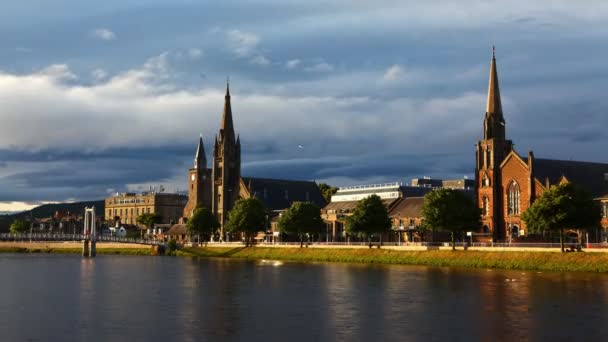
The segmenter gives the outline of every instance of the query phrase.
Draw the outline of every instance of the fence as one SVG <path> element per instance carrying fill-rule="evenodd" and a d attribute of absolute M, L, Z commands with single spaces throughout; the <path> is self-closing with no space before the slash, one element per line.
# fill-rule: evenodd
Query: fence
<path fill-rule="evenodd" d="M 91 238 L 89 235 L 81 234 L 60 234 L 38 233 L 26 233 L 20 234 L 4 233 L 0 233 L 0 241 L 43 241 L 47 242 L 58 241 L 80 241 Z M 120 237 L 107 235 L 96 235 L 96 241 L 106 242 L 129 243 L 149 245 L 163 245 L 164 242 L 151 239 L 144 239 Z"/>

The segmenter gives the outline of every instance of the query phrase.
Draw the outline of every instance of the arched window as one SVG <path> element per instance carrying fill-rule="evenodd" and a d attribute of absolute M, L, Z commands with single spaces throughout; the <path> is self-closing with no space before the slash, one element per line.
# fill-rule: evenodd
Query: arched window
<path fill-rule="evenodd" d="M 484 173 L 482 182 L 482 186 L 485 187 L 489 187 L 490 185 L 490 180 L 487 174 Z"/>
<path fill-rule="evenodd" d="M 517 182 L 513 181 L 509 184 L 507 196 L 508 196 L 507 205 L 507 211 L 509 215 L 519 215 L 520 211 L 520 190 Z"/>
<path fill-rule="evenodd" d="M 489 211 L 489 200 L 487 196 L 484 196 L 482 202 L 482 214 L 483 216 L 487 216 Z"/>

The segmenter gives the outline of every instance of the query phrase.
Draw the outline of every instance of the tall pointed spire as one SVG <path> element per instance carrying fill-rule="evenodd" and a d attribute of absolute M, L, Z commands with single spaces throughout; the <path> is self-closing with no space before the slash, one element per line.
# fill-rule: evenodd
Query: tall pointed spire
<path fill-rule="evenodd" d="M 199 169 L 205 169 L 207 164 L 206 158 L 203 141 L 202 135 L 201 133 L 199 140 L 199 142 L 194 160 L 194 168 Z"/>
<path fill-rule="evenodd" d="M 224 136 L 221 138 L 234 142 L 235 140 L 235 134 L 233 124 L 232 114 L 231 107 L 229 85 L 229 80 L 227 80 L 227 85 L 226 89 L 225 102 L 224 110 L 222 120 L 220 134 Z"/>
<path fill-rule="evenodd" d="M 495 48 L 493 45 L 492 50 L 492 59 L 490 69 L 490 73 L 488 89 L 488 96 L 487 100 L 486 113 L 491 114 L 496 114 L 498 119 L 502 119 L 502 110 L 498 79 L 496 65 L 495 52 Z"/>

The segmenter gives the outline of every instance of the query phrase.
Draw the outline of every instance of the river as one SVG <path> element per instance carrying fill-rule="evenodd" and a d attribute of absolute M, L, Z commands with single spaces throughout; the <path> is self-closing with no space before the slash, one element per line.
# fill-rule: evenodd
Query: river
<path fill-rule="evenodd" d="M 323 263 L 311 264 L 169 257 L 115 256 L 102 255 L 94 259 L 83 259 L 76 255 L 0 254 L 0 341 L 285 341 L 382 341 L 479 340 L 486 341 L 509 340 L 608 340 L 608 275 L 573 273 L 548 273 L 488 270 L 471 270 L 402 266 L 377 266 Z"/>

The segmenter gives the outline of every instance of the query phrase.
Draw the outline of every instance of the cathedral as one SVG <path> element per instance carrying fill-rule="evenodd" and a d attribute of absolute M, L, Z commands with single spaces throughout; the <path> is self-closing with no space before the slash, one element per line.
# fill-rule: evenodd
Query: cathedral
<path fill-rule="evenodd" d="M 490 70 L 488 92 L 483 130 L 483 139 L 476 144 L 476 198 L 482 212 L 482 235 L 494 241 L 525 241 L 528 232 L 525 224 L 520 216 L 541 194 L 552 186 L 566 182 L 572 182 L 588 191 L 606 207 L 605 200 L 608 196 L 608 164 L 588 162 L 557 160 L 536 158 L 531 150 L 525 157 L 515 151 L 511 140 L 506 139 L 506 123 L 502 109 L 495 54 L 493 50 Z M 572 231 L 570 238 L 579 238 L 576 232 Z M 603 225 L 607 223 L 605 216 L 607 209 L 604 209 Z"/>
<path fill-rule="evenodd" d="M 228 214 L 238 199 L 255 197 L 260 199 L 268 212 L 270 221 L 295 201 L 310 201 L 323 208 L 325 202 L 317 185 L 314 181 L 308 181 L 273 179 L 248 177 L 241 177 L 241 147 L 240 136 L 235 133 L 229 85 L 227 85 L 221 124 L 219 132 L 214 138 L 210 169 L 208 168 L 202 135 L 200 138 L 194 160 L 193 168 L 189 169 L 189 196 L 183 215 L 186 220 L 191 216 L 197 205 L 203 205 L 211 210 L 220 224 L 220 238 L 225 239 L 224 227 L 228 219 Z"/>

